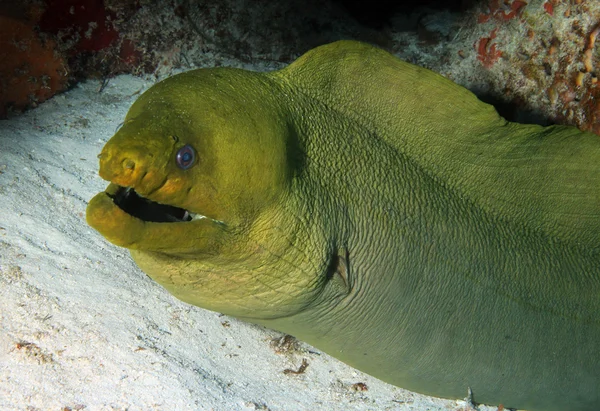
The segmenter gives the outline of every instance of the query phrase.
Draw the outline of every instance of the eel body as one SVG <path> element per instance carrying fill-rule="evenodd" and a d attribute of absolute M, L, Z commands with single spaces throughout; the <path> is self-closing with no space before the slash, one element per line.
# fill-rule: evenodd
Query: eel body
<path fill-rule="evenodd" d="M 600 139 L 596 135 L 565 126 L 546 127 L 509 123 L 467 90 L 430 71 L 399 60 L 382 50 L 358 42 L 343 41 L 313 49 L 284 69 L 265 74 L 230 68 L 201 69 L 179 74 L 154 85 L 133 104 L 124 123 L 100 153 L 100 175 L 111 184 L 89 202 L 87 222 L 115 245 L 129 248 L 133 259 L 147 274 L 183 301 L 292 334 L 350 365 L 397 386 L 439 397 L 464 398 L 470 387 L 476 402 L 532 410 L 600 410 Z"/>

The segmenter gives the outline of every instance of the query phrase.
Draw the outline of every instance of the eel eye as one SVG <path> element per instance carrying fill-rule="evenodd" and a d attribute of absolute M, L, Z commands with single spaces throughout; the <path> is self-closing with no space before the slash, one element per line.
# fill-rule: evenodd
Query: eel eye
<path fill-rule="evenodd" d="M 195 162 L 196 154 L 194 148 L 190 145 L 185 145 L 177 152 L 176 156 L 176 160 L 178 167 L 184 170 L 189 169 Z"/>

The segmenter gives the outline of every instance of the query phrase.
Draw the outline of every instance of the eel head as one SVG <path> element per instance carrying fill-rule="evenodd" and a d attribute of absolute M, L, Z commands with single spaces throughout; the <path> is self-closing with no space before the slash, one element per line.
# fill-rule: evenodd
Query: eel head
<path fill-rule="evenodd" d="M 169 78 L 152 87 L 137 100 L 129 111 L 123 125 L 100 152 L 100 176 L 110 182 L 106 190 L 92 198 L 87 209 L 87 223 L 114 244 L 134 250 L 155 251 L 167 254 L 200 256 L 203 252 L 216 253 L 216 248 L 232 241 L 239 242 L 255 220 L 281 198 L 289 179 L 286 154 L 285 125 L 277 120 L 275 110 L 260 109 L 264 105 L 256 104 L 256 111 L 248 110 L 248 99 L 240 102 L 238 86 L 227 95 L 228 86 L 239 74 L 233 71 L 220 75 L 221 71 L 200 70 Z M 252 84 L 251 79 L 245 79 L 244 84 Z"/>

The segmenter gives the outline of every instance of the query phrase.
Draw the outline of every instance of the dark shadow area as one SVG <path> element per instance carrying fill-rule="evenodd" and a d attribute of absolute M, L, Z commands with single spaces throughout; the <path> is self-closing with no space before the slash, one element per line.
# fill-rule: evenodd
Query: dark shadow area
<path fill-rule="evenodd" d="M 488 94 L 482 94 L 474 92 L 480 100 L 493 106 L 502 117 L 509 121 L 524 124 L 536 124 L 546 126 L 554 124 L 551 120 L 542 113 L 538 111 L 532 110 L 525 107 L 525 102 L 513 101 L 508 101 L 502 100 L 496 96 Z"/>
<path fill-rule="evenodd" d="M 410 14 L 414 12 L 425 8 L 437 10 L 447 10 L 455 12 L 462 12 L 468 10 L 482 0 L 415 0 L 403 1 L 381 0 L 374 0 L 367 2 L 360 0 L 332 0 L 332 2 L 340 5 L 359 23 L 369 28 L 379 30 L 389 24 L 392 17 L 398 14 Z"/>

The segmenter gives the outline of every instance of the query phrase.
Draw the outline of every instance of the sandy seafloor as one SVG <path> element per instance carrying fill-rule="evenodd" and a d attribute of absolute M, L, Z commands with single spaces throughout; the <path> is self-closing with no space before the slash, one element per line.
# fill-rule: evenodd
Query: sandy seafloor
<path fill-rule="evenodd" d="M 30 111 L 0 123 L 0 410 L 433 410 L 468 410 L 464 401 L 441 400 L 418 395 L 384 383 L 351 368 L 306 344 L 292 354 L 277 354 L 269 342 L 281 334 L 179 302 L 139 270 L 130 258 L 128 251 L 114 246 L 85 224 L 85 210 L 88 200 L 107 185 L 97 174 L 97 155 L 115 130 L 138 95 L 153 83 L 127 75 L 115 78 L 99 93 L 100 81 L 88 81 Z M 302 375 L 287 375 L 282 370 L 296 368 L 307 358 L 309 366 Z M 353 389 L 355 383 L 366 383 L 367 392 Z"/>

